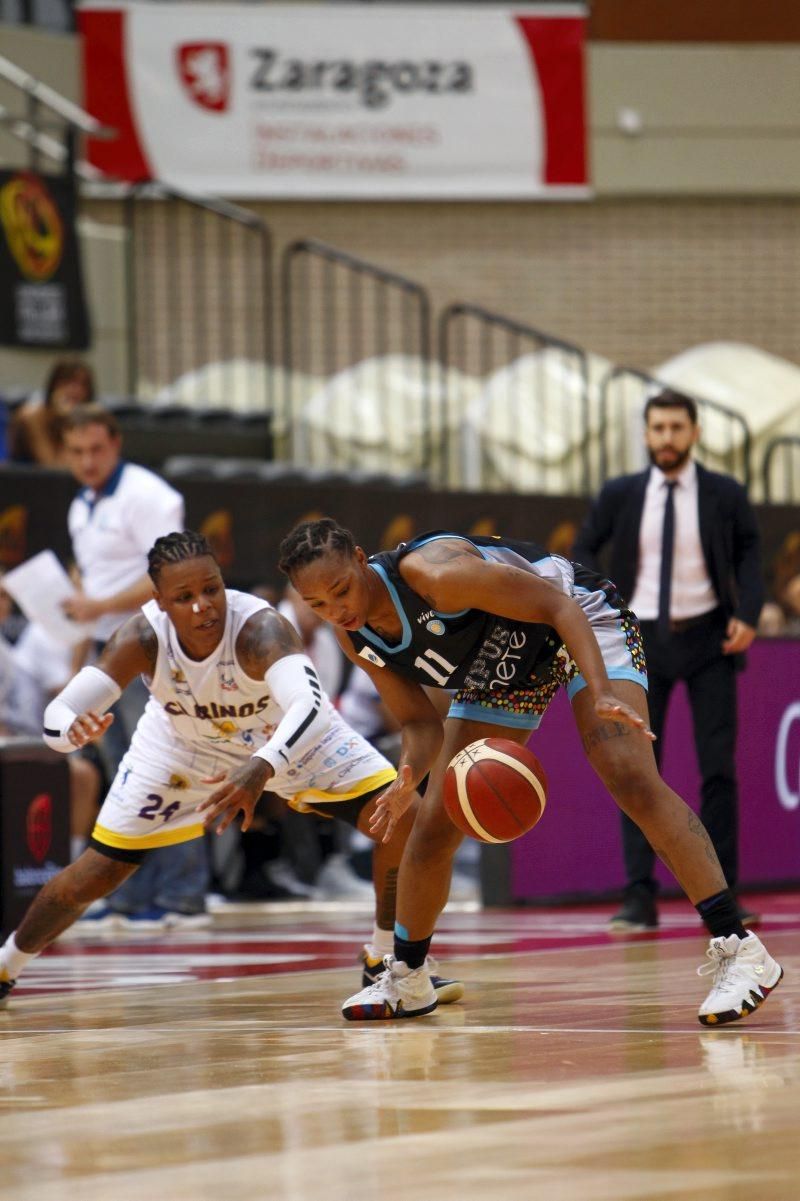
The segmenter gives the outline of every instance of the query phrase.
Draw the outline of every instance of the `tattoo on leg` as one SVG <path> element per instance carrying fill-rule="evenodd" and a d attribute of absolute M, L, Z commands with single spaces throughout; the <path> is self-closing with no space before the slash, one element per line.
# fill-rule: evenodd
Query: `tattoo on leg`
<path fill-rule="evenodd" d="M 382 891 L 378 899 L 376 922 L 380 929 L 392 929 L 395 919 L 398 867 L 387 870 Z"/>
<path fill-rule="evenodd" d="M 582 743 L 585 752 L 588 756 L 593 748 L 611 739 L 629 736 L 632 728 L 623 723 L 614 721 L 605 721 L 589 730 L 582 738 Z"/>
<path fill-rule="evenodd" d="M 706 857 L 710 863 L 718 866 L 718 860 L 717 855 L 707 831 L 697 815 L 690 809 L 689 814 L 688 823 L 690 832 L 700 839 L 703 843 Z"/>

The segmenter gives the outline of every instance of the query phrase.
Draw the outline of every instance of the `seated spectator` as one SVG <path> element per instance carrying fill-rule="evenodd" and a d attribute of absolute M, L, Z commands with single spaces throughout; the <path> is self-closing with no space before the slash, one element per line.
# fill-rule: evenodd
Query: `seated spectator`
<path fill-rule="evenodd" d="M 758 632 L 763 637 L 800 637 L 800 530 L 793 530 L 786 536 L 771 563 L 772 599 L 764 605 L 759 619 Z"/>
<path fill-rule="evenodd" d="M 46 381 L 43 395 L 36 393 L 23 403 L 14 413 L 9 424 L 7 438 L 9 459 L 14 462 L 33 463 L 48 467 L 66 467 L 63 444 L 63 423 L 65 416 L 77 406 L 92 402 L 95 392 L 95 384 L 91 368 L 80 360 L 64 359 L 56 362 Z"/>

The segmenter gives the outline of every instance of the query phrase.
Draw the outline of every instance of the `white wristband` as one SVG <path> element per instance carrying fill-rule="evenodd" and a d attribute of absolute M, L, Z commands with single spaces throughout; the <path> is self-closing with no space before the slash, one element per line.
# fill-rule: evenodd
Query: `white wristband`
<path fill-rule="evenodd" d="M 106 712 L 121 695 L 121 690 L 115 681 L 101 670 L 93 666 L 87 666 L 82 669 L 48 705 L 45 711 L 43 737 L 45 743 L 53 749 L 65 753 L 77 749 L 67 736 L 72 725 L 78 716 L 90 711 L 100 715 Z"/>

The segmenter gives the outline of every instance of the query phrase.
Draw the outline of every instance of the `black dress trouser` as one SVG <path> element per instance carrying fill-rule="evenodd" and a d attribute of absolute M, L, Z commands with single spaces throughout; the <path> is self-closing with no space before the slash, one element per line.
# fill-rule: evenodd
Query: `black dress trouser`
<path fill-rule="evenodd" d="M 651 727 L 657 738 L 654 748 L 660 771 L 662 740 L 669 699 L 675 684 L 682 679 L 686 683 L 692 716 L 696 754 L 702 780 L 700 816 L 715 848 L 728 885 L 735 889 L 738 879 L 738 791 L 735 764 L 737 723 L 736 682 L 738 656 L 724 655 L 720 647 L 725 636 L 726 620 L 722 610 L 716 610 L 686 630 L 672 632 L 665 638 L 659 638 L 655 622 L 640 622 L 648 672 L 648 699 Z M 622 834 L 624 861 L 628 886 L 642 884 L 655 891 L 656 887 L 653 875 L 655 855 L 645 836 L 632 820 L 622 813 Z"/>

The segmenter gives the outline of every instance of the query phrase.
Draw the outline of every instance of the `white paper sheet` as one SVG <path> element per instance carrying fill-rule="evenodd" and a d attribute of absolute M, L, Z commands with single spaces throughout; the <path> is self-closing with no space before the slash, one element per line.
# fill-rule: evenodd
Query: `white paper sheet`
<path fill-rule="evenodd" d="M 29 620 L 38 622 L 60 642 L 71 646 L 91 636 L 93 631 L 93 625 L 72 621 L 62 611 L 61 602 L 77 592 L 54 552 L 46 549 L 3 576 L 2 585 L 14 599 Z"/>

